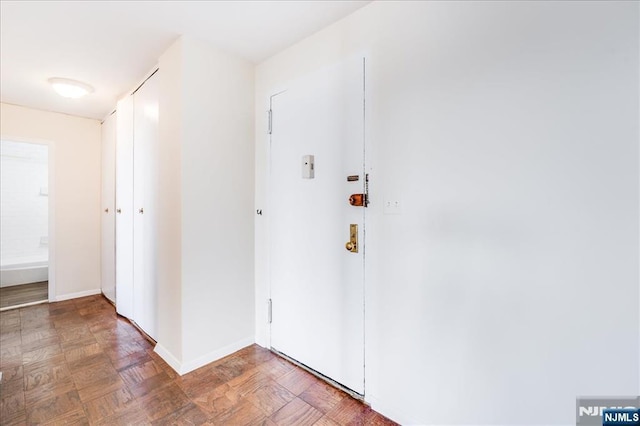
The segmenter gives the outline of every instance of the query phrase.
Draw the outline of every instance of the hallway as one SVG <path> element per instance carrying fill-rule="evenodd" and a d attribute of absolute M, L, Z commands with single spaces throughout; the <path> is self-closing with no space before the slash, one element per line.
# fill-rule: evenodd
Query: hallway
<path fill-rule="evenodd" d="M 29 307 L 0 313 L 0 368 L 2 375 L 0 386 L 0 416 L 3 425 L 32 424 L 208 424 L 323 425 L 348 424 L 387 425 L 395 424 L 354 399 L 259 346 L 252 345 L 216 362 L 180 377 L 153 351 L 153 347 L 129 322 L 118 317 L 113 308 L 102 296 L 91 296 L 78 299 Z"/>

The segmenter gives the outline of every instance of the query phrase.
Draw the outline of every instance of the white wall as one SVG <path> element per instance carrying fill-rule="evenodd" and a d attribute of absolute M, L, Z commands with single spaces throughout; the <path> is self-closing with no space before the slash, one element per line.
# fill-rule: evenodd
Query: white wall
<path fill-rule="evenodd" d="M 160 225 L 169 227 L 158 239 L 159 253 L 166 252 L 158 264 L 170 275 L 163 279 L 159 293 L 168 289 L 172 296 L 163 296 L 165 307 L 179 299 L 182 308 L 168 307 L 174 322 L 181 321 L 181 329 L 168 331 L 174 346 L 179 339 L 181 350 L 169 350 L 180 371 L 185 373 L 254 342 L 254 243 L 253 220 L 254 203 L 253 96 L 253 65 L 231 56 L 197 40 L 182 37 L 160 58 L 161 80 L 160 117 L 161 133 L 160 172 L 167 189 L 161 180 L 159 200 L 170 211 L 164 213 Z M 169 326 L 165 322 L 164 331 L 159 331 L 159 343 L 165 347 L 163 334 Z"/>
<path fill-rule="evenodd" d="M 49 142 L 49 154 L 54 156 L 55 209 L 53 210 L 55 235 L 50 237 L 54 243 L 55 265 L 50 265 L 50 277 L 54 274 L 55 284 L 54 294 L 49 294 L 50 300 L 57 300 L 100 292 L 100 128 L 100 121 L 38 110 L 2 103 L 0 107 L 0 133 L 3 139 L 23 141 Z"/>
<path fill-rule="evenodd" d="M 254 66 L 250 63 L 233 57 L 196 40 L 187 39 L 184 43 L 183 96 L 182 193 L 182 256 L 184 358 L 187 363 L 210 357 L 208 362 L 219 357 L 218 352 L 222 350 L 225 355 L 254 342 L 254 238 L 253 225 L 254 205 L 254 141 L 253 136 L 254 114 Z"/>
<path fill-rule="evenodd" d="M 157 251 L 157 272 L 158 318 L 157 337 L 158 345 L 156 349 L 174 369 L 179 370 L 182 357 L 182 284 L 181 277 L 182 259 L 181 226 L 182 216 L 181 179 L 182 111 L 183 97 L 181 93 L 183 84 L 182 71 L 182 41 L 178 39 L 159 59 L 160 74 L 158 171 Z"/>
<path fill-rule="evenodd" d="M 376 2 L 259 65 L 256 70 L 256 208 L 266 208 L 266 113 L 269 95 L 286 86 L 286 82 L 356 51 L 367 51 L 367 120 L 372 199 L 367 227 L 366 344 L 366 398 L 379 411 L 403 423 L 438 424 L 574 424 L 576 395 L 636 395 L 640 392 L 638 204 L 639 200 L 638 59 L 638 2 Z M 256 218 L 256 339 L 267 346 L 266 301 L 268 294 L 266 216 Z M 383 199 L 401 199 L 402 215 L 382 215 Z"/>

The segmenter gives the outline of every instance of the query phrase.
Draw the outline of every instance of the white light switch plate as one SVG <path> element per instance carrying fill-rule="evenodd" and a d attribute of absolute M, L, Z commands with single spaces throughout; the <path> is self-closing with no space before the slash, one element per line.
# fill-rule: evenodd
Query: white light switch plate
<path fill-rule="evenodd" d="M 315 176 L 315 164 L 314 155 L 304 155 L 302 158 L 302 178 L 307 179 L 313 179 Z"/>

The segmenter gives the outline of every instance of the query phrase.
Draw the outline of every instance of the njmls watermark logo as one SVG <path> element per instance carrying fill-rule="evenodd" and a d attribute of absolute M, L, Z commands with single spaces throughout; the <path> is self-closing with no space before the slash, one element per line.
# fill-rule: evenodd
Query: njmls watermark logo
<path fill-rule="evenodd" d="M 580 397 L 576 399 L 576 425 L 579 426 L 640 426 L 640 396 L 630 396 L 628 397 Z"/>

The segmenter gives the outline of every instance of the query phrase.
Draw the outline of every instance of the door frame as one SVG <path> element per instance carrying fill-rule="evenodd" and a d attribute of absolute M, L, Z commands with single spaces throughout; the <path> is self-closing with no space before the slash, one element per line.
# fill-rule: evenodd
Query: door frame
<path fill-rule="evenodd" d="M 272 118 L 273 98 L 288 91 L 286 88 L 281 90 L 276 90 L 273 94 L 269 96 L 269 105 L 267 123 L 268 127 L 267 131 L 266 168 L 265 166 L 266 178 L 266 183 L 265 187 L 266 197 L 265 202 L 267 213 L 265 233 L 266 238 L 266 273 L 267 291 L 268 299 L 267 304 L 268 326 L 266 326 L 268 347 L 272 350 L 271 328 L 272 318 L 272 302 L 271 257 L 272 252 L 271 248 L 272 238 L 272 216 L 270 215 L 272 204 L 272 200 L 273 184 L 271 176 L 272 167 L 271 163 L 272 155 Z"/>
<path fill-rule="evenodd" d="M 272 286 L 271 261 L 272 227 L 272 218 L 270 214 L 272 205 L 273 182 L 271 177 L 272 167 L 272 120 L 273 98 L 286 92 L 290 83 L 322 67 L 331 64 L 324 64 L 307 73 L 301 74 L 287 80 L 287 83 L 282 83 L 274 86 L 273 90 L 267 90 L 267 119 L 265 159 L 265 177 L 264 204 L 267 213 L 264 225 L 264 243 L 266 263 L 264 271 L 266 276 L 264 281 L 266 285 L 268 323 L 266 328 L 265 339 L 269 349 L 334 386 L 346 392 L 356 399 L 366 400 L 367 390 L 367 340 L 366 336 L 367 324 L 367 285 L 370 278 L 371 264 L 364 259 L 363 282 L 363 331 L 364 335 L 363 348 L 363 393 L 359 394 L 343 386 L 334 380 L 273 349 L 272 345 L 271 316 Z M 367 80 L 370 76 L 370 53 L 366 52 L 355 52 L 352 56 L 360 56 L 362 60 L 363 72 L 363 161 L 364 179 L 370 178 L 366 186 L 371 187 L 372 167 L 370 161 L 370 154 L 371 142 L 368 136 L 371 127 L 368 119 L 370 108 L 370 95 Z M 364 257 L 367 251 L 367 234 L 364 224 L 368 228 L 372 225 L 370 215 L 365 215 L 363 222 L 363 231 L 360 237 Z M 257 215 L 263 215 L 262 210 L 256 210 Z M 340 60 L 346 59 L 348 57 L 341 57 Z"/>
<path fill-rule="evenodd" d="M 1 134 L 0 140 L 4 140 L 22 143 L 44 145 L 48 146 L 48 204 L 47 202 L 48 214 L 48 293 L 47 298 L 50 303 L 56 301 L 55 291 L 56 289 L 56 265 L 55 248 L 56 244 L 55 231 L 55 148 L 55 141 L 44 139 L 15 136 L 8 134 Z"/>

